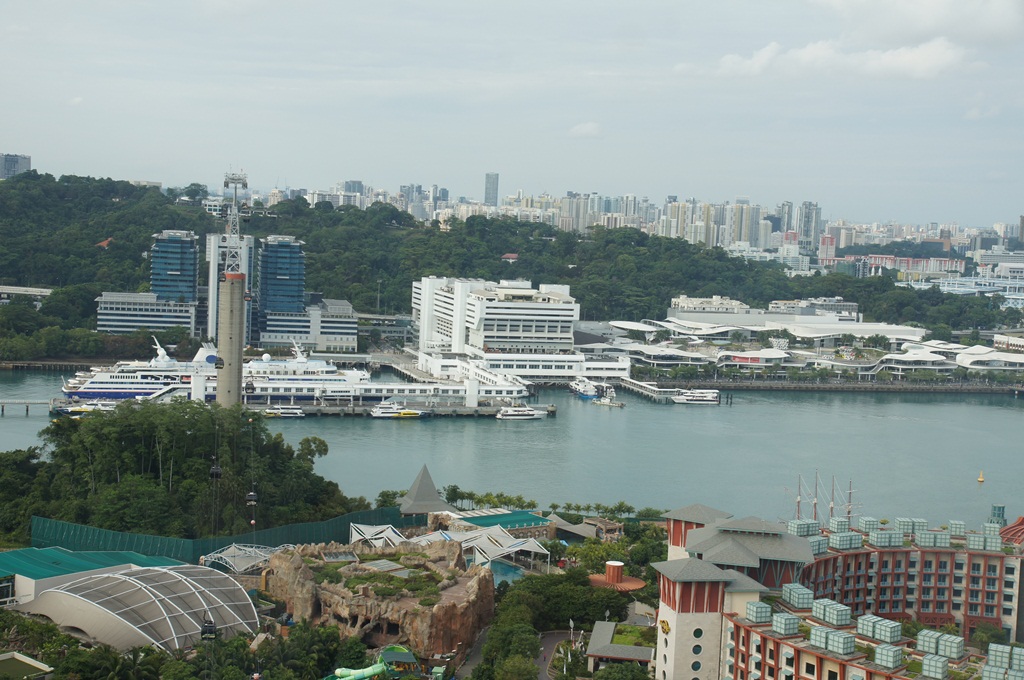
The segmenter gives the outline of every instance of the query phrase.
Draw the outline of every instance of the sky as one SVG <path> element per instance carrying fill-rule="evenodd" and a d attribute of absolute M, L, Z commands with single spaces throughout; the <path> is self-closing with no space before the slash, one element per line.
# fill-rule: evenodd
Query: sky
<path fill-rule="evenodd" d="M 769 208 L 783 201 L 817 201 L 825 218 L 857 222 L 950 223 L 979 227 L 1018 220 L 1024 209 L 1024 2 L 1020 0 L 667 0 L 457 1 L 453 0 L 366 2 L 227 0 L 124 1 L 120 0 L 0 0 L 0 39 L 6 58 L 0 74 L 0 152 L 27 154 L 40 172 L 158 181 L 169 187 L 199 181 L 218 191 L 225 171 L 246 171 L 251 187 L 325 189 L 353 178 L 389 191 L 410 183 L 447 187 L 453 195 L 482 200 L 485 172 L 500 173 L 500 194 L 631 193 L 661 203 L 669 194 L 717 203 L 743 196 Z"/>

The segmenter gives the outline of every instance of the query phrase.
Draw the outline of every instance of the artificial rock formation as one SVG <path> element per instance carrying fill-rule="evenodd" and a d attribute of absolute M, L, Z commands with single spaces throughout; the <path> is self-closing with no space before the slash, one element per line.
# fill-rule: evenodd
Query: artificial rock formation
<path fill-rule="evenodd" d="M 370 645 L 403 644 L 422 657 L 457 652 L 461 646 L 469 647 L 494 614 L 494 580 L 489 569 L 475 566 L 466 571 L 460 543 L 439 541 L 426 546 L 404 543 L 395 548 L 376 548 L 361 544 L 351 545 L 327 544 L 297 546 L 295 550 L 272 555 L 268 569 L 267 588 L 272 597 L 286 602 L 288 610 L 296 620 L 306 620 L 318 625 L 339 625 L 343 635 L 354 635 L 362 638 Z M 420 606 L 421 595 L 404 592 L 382 597 L 375 595 L 370 585 L 361 585 L 350 591 L 342 583 L 316 582 L 315 570 L 325 565 L 323 554 L 350 552 L 357 554 L 360 561 L 337 569 L 344 579 L 372 570 L 364 564 L 379 559 L 392 559 L 411 569 L 430 570 L 439 576 L 441 593 L 432 606 Z"/>

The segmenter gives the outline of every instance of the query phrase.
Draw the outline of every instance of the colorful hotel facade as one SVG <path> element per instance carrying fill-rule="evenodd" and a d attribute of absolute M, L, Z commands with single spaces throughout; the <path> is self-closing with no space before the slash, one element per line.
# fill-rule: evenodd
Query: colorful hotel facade
<path fill-rule="evenodd" d="M 876 680 L 913 677 L 943 680 L 950 669 L 963 669 L 968 661 L 963 638 L 926 629 L 917 640 L 903 638 L 899 621 L 915 619 L 935 630 L 954 623 L 965 638 L 982 623 L 1006 631 L 1009 641 L 1020 641 L 1021 543 L 1024 539 L 1024 518 L 1007 527 L 999 505 L 980 532 L 967 532 L 962 522 L 951 522 L 948 529 L 930 530 L 922 520 L 898 518 L 891 529 L 870 518 L 861 518 L 854 530 L 846 517 L 832 518 L 824 528 L 817 521 L 799 520 L 784 525 L 753 518 L 736 519 L 725 512 L 698 504 L 667 513 L 668 560 L 654 565 L 659 575 L 658 639 L 654 661 L 656 680 Z M 1019 667 L 990 661 L 983 680 L 1019 680 L 1024 677 L 1024 653 Z M 922 671 L 908 672 L 909 662 L 921 662 Z"/>

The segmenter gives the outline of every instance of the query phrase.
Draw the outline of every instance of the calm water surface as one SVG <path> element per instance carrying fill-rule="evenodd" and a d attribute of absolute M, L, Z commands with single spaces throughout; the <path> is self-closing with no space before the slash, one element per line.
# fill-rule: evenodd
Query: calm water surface
<path fill-rule="evenodd" d="M 559 415 L 545 420 L 508 422 L 487 418 L 441 418 L 407 421 L 360 418 L 310 418 L 270 422 L 292 444 L 311 434 L 327 441 L 331 453 L 317 464 L 318 473 L 338 482 L 346 494 L 373 497 L 382 489 L 407 489 L 425 462 L 438 486 L 456 484 L 465 490 L 516 493 L 541 503 L 613 503 L 622 499 L 632 505 L 671 509 L 699 501 L 742 516 L 754 514 L 767 518 L 790 518 L 794 513 L 798 474 L 811 484 L 817 469 L 828 486 L 833 474 L 845 490 L 852 478 L 856 513 L 878 517 L 915 516 L 940 524 L 959 518 L 974 526 L 987 519 L 991 503 L 1004 503 L 1011 518 L 1024 514 L 1022 439 L 1024 432 L 1024 401 L 1007 396 L 987 396 L 735 392 L 733 406 L 657 405 L 619 391 L 625 409 L 611 409 L 580 400 L 563 390 L 545 390 L 534 400 L 539 404 L 556 403 Z M 8 406 L 0 424 L 0 451 L 40 444 L 37 433 L 48 422 L 44 407 Z M 60 376 L 50 373 L 0 372 L 0 399 L 46 399 L 59 394 Z M 976 480 L 982 469 L 987 482 L 980 486 Z"/>

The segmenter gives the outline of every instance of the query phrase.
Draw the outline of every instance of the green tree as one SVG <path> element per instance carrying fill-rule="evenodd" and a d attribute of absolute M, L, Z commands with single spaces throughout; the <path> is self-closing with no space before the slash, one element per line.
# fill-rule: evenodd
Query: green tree
<path fill-rule="evenodd" d="M 649 680 L 650 676 L 648 670 L 635 663 L 630 663 L 611 663 L 598 670 L 594 675 L 594 680 Z"/>
<path fill-rule="evenodd" d="M 537 667 L 532 660 L 532 657 L 517 654 L 513 654 L 502 659 L 495 667 L 495 680 L 535 680 L 537 677 Z"/>
<path fill-rule="evenodd" d="M 181 190 L 181 193 L 189 199 L 194 202 L 203 200 L 209 197 L 209 191 L 207 185 L 199 183 L 193 182 Z"/>
<path fill-rule="evenodd" d="M 399 490 L 381 490 L 378 494 L 375 500 L 375 507 L 378 508 L 393 507 L 398 505 L 400 497 L 406 492 Z"/>
<path fill-rule="evenodd" d="M 510 656 L 520 655 L 530 659 L 536 658 L 540 653 L 540 644 L 537 631 L 531 626 L 524 624 L 515 624 L 504 626 L 492 626 L 482 651 L 483 657 L 487 662 L 496 664 L 500 661 Z"/>
<path fill-rule="evenodd" d="M 888 350 L 890 346 L 890 341 L 888 337 L 880 334 L 875 334 L 866 338 L 863 344 L 867 347 L 871 347 L 879 349 Z"/>

